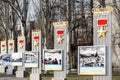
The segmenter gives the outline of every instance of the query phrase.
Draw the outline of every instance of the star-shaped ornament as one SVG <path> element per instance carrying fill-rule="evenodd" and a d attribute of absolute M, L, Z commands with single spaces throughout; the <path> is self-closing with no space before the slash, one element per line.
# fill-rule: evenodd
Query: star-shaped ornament
<path fill-rule="evenodd" d="M 11 48 L 10 46 L 9 50 L 13 50 L 12 46 Z"/>
<path fill-rule="evenodd" d="M 63 39 L 60 37 L 58 37 L 57 42 L 59 44 L 63 42 Z"/>
<path fill-rule="evenodd" d="M 21 50 L 23 47 L 23 45 L 21 43 L 19 47 Z"/>
<path fill-rule="evenodd" d="M 5 51 L 5 48 L 3 48 L 2 51 Z"/>
<path fill-rule="evenodd" d="M 107 31 L 106 30 L 102 30 L 102 29 L 98 31 L 98 34 L 99 38 L 102 37 L 104 37 Z"/>
<path fill-rule="evenodd" d="M 40 44 L 38 42 L 34 42 L 34 46 L 36 47 Z"/>

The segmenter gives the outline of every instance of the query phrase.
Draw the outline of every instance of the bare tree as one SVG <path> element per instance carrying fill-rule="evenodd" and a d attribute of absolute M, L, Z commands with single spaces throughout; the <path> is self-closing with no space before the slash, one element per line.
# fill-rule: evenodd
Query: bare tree
<path fill-rule="evenodd" d="M 0 0 L 6 3 L 14 10 L 15 14 L 17 14 L 17 15 L 20 20 L 22 24 L 23 30 L 24 33 L 23 33 L 26 39 L 25 38 L 26 45 L 27 43 L 27 35 L 26 24 L 27 18 L 28 4 L 28 0 L 22 0 L 22 6 L 21 6 L 19 1 L 21 0 Z"/>
<path fill-rule="evenodd" d="M 1 32 L 4 32 L 2 33 L 3 35 L 1 35 L 5 37 L 1 39 L 5 39 L 6 41 L 6 45 L 7 43 L 8 38 L 12 37 L 11 36 L 10 33 L 11 35 L 11 29 L 12 25 L 11 16 L 10 17 L 11 13 L 11 9 L 7 3 L 2 3 L 4 2 L 0 1 L 0 17 L 1 15 L 0 20 L 0 27 L 1 25 L 0 29 L 1 27 Z M 6 35 L 4 35 L 4 34 L 5 34 Z M 8 50 L 7 49 L 7 51 L 8 51 Z"/>
<path fill-rule="evenodd" d="M 53 39 L 54 35 L 53 37 L 54 30 L 53 32 L 53 27 L 52 23 L 56 21 L 60 20 L 61 17 L 62 21 L 63 19 L 64 21 L 67 16 L 65 12 L 67 12 L 66 9 L 65 5 L 66 7 L 66 1 L 64 0 L 63 1 L 59 0 L 39 0 L 40 6 L 36 8 L 36 9 L 40 10 L 37 12 L 37 19 L 38 25 L 39 27 L 37 28 L 41 29 L 43 38 L 42 39 L 42 40 L 45 44 L 47 47 L 48 48 L 53 48 L 54 41 L 53 43 L 54 37 Z"/>
<path fill-rule="evenodd" d="M 119 55 L 120 47 L 120 7 L 119 9 L 120 2 L 116 0 L 112 0 L 113 2 L 112 6 L 113 8 L 113 12 L 114 20 L 112 24 L 113 24 L 112 32 L 113 30 L 112 35 L 112 44 L 113 42 L 112 46 L 113 54 L 111 55 L 115 56 L 113 59 L 114 63 L 113 61 L 113 63 L 117 65 L 112 65 L 116 67 L 116 66 L 120 66 L 119 63 L 120 65 L 120 56 L 119 58 L 120 54 Z M 117 60 L 114 61 L 115 58 Z"/>
<path fill-rule="evenodd" d="M 77 59 L 77 47 L 80 46 L 92 45 L 93 43 L 92 36 L 93 38 L 92 34 L 93 36 L 92 27 L 92 11 L 91 13 L 92 5 L 92 0 L 70 0 L 69 5 L 69 15 L 70 19 L 67 20 L 69 20 L 70 28 L 71 37 L 70 38 L 71 42 L 70 40 L 71 44 L 70 42 L 71 46 L 71 64 L 72 68 L 76 68 L 77 67 L 76 63 Z"/>

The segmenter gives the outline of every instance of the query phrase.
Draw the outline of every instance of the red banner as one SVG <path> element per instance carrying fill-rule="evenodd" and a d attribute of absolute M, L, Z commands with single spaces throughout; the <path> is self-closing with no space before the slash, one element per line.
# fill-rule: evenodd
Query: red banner
<path fill-rule="evenodd" d="M 9 43 L 9 46 L 13 46 L 13 43 Z"/>
<path fill-rule="evenodd" d="M 107 20 L 105 19 L 98 19 L 98 26 L 106 26 L 107 24 Z"/>
<path fill-rule="evenodd" d="M 34 40 L 38 40 L 39 38 L 39 36 L 34 36 Z"/>
<path fill-rule="evenodd" d="M 2 45 L 2 47 L 5 47 L 5 45 Z"/>
<path fill-rule="evenodd" d="M 19 40 L 19 43 L 23 43 L 25 41 L 23 40 Z"/>
<path fill-rule="evenodd" d="M 63 35 L 63 32 L 65 31 L 61 30 L 57 30 L 57 35 Z"/>

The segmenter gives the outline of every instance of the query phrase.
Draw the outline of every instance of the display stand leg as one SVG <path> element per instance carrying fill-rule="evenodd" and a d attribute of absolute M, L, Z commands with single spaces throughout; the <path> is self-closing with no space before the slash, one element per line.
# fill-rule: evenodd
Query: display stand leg
<path fill-rule="evenodd" d="M 6 71 L 6 75 L 13 75 L 13 66 L 8 66 L 7 70 Z"/>
<path fill-rule="evenodd" d="M 5 73 L 5 67 L 6 66 L 0 65 L 0 73 Z"/>
<path fill-rule="evenodd" d="M 24 76 L 25 68 L 23 67 L 18 67 L 17 71 L 16 72 L 16 77 L 18 77 L 23 78 Z"/>
<path fill-rule="evenodd" d="M 32 73 L 30 75 L 30 80 L 42 80 L 41 75 L 39 72 L 39 68 L 32 68 Z"/>

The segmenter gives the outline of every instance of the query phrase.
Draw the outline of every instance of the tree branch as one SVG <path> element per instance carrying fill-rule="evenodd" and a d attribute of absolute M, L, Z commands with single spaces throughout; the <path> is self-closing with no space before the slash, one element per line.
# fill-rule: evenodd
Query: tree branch
<path fill-rule="evenodd" d="M 18 10 L 15 6 L 16 5 L 14 5 L 8 0 L 2 0 L 2 1 L 7 3 L 13 8 L 11 9 L 15 9 L 14 10 L 19 18 L 20 18 L 21 21 L 22 19 L 22 15 L 21 11 Z"/>

